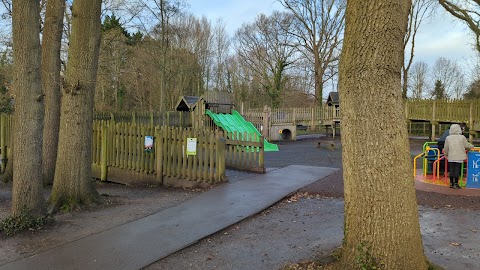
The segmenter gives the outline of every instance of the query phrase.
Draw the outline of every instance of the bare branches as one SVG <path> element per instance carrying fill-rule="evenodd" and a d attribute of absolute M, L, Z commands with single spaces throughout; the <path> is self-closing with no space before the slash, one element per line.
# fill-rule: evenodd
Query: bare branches
<path fill-rule="evenodd" d="M 405 100 L 407 97 L 407 92 L 408 86 L 407 84 L 409 71 L 413 62 L 415 45 L 415 39 L 418 31 L 420 27 L 424 20 L 431 17 L 435 10 L 434 6 L 435 0 L 414 0 L 410 10 L 408 23 L 407 32 L 404 38 L 404 49 L 406 54 L 406 48 L 409 43 L 411 44 L 409 53 L 404 62 L 402 69 L 403 82 L 402 85 L 402 96 Z"/>
<path fill-rule="evenodd" d="M 254 77 L 260 78 L 258 81 L 266 91 L 267 95 L 271 98 L 272 106 L 276 108 L 279 104 L 279 97 L 284 88 L 285 72 L 297 60 L 295 47 L 290 45 L 292 42 L 290 32 L 293 25 L 293 16 L 286 13 L 275 12 L 269 17 L 263 14 L 259 15 L 254 23 L 250 24 L 244 24 L 237 32 L 235 36 L 237 43 L 236 51 L 240 58 L 253 72 Z"/>
<path fill-rule="evenodd" d="M 317 105 L 321 105 L 323 92 L 323 85 L 329 80 L 337 74 L 337 66 L 341 49 L 345 19 L 346 0 L 278 0 L 295 18 L 294 27 L 290 33 L 296 38 L 296 45 L 303 47 L 303 51 L 305 58 L 312 64 L 315 74 L 315 96 L 317 101 Z"/>
<path fill-rule="evenodd" d="M 443 0 L 439 0 L 439 2 L 450 14 L 459 19 L 465 22 L 474 34 L 476 38 L 475 43 L 476 48 L 480 53 L 480 18 L 479 14 L 480 2 L 479 0 L 465 0 L 458 2 Z"/>

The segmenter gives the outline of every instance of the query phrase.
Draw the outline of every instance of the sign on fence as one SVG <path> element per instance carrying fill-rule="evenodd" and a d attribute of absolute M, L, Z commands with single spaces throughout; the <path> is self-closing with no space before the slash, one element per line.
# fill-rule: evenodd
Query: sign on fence
<path fill-rule="evenodd" d="M 153 148 L 153 136 L 145 136 L 144 147 L 145 145 L 145 151 L 147 152 L 151 152 Z"/>
<path fill-rule="evenodd" d="M 196 154 L 197 138 L 187 138 L 187 148 L 186 150 L 187 156 L 190 155 L 195 156 Z"/>

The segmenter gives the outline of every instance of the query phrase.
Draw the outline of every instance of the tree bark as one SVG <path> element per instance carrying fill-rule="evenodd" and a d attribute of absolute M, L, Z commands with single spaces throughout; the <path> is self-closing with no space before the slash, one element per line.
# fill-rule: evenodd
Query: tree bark
<path fill-rule="evenodd" d="M 363 266 L 369 269 L 374 266 L 384 269 L 427 269 L 422 243 L 415 195 L 414 182 L 411 175 L 412 168 L 409 151 L 407 128 L 405 123 L 400 74 L 404 58 L 403 43 L 411 1 L 379 0 L 366 1 L 360 0 L 350 0 L 347 5 L 346 29 L 340 65 L 340 99 L 342 111 L 342 152 L 345 188 L 345 233 L 340 264 L 342 269 L 356 269 Z"/>
<path fill-rule="evenodd" d="M 72 7 L 72 31 L 70 39 L 69 54 L 66 72 L 61 108 L 59 140 L 58 145 L 58 152 L 54 182 L 50 199 L 50 212 L 55 211 L 60 207 L 71 209 L 75 207 L 96 202 L 98 198 L 98 194 L 93 186 L 91 161 L 93 108 L 96 76 L 97 72 L 100 38 L 100 22 L 101 0 L 75 0 Z"/>
<path fill-rule="evenodd" d="M 47 3 L 45 18 L 45 26 L 43 31 L 42 46 L 42 72 L 43 92 L 45 96 L 45 113 L 43 139 L 43 181 L 44 185 L 51 185 L 54 180 L 58 141 L 58 137 L 60 118 L 60 104 L 61 98 L 60 87 L 60 71 L 61 67 L 60 54 L 61 42 L 63 26 L 63 17 L 65 6 L 65 0 L 49 0 Z"/>
<path fill-rule="evenodd" d="M 314 83 L 315 91 L 315 102 L 316 106 L 321 108 L 323 104 L 323 78 L 324 72 L 321 68 L 320 58 L 318 48 L 317 46 L 314 46 L 314 52 L 313 50 L 314 58 L 314 76 L 315 76 L 314 80 L 315 84 Z"/>
<path fill-rule="evenodd" d="M 44 213 L 45 200 L 43 196 L 42 179 L 42 137 L 44 108 L 41 84 L 41 76 L 40 41 L 39 32 L 40 10 L 39 1 L 13 1 L 12 25 L 13 29 L 13 55 L 14 59 L 13 80 L 15 99 L 15 112 L 13 136 L 17 142 L 14 148 L 13 175 L 12 208 L 12 215 L 17 215 L 23 210 L 31 211 L 32 215 L 40 215 Z"/>

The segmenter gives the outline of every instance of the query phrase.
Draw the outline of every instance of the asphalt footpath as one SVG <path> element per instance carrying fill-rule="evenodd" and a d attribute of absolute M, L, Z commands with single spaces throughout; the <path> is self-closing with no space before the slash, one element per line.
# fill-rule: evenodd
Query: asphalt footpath
<path fill-rule="evenodd" d="M 228 227 L 269 207 L 301 188 L 325 177 L 339 170 L 334 168 L 292 165 L 261 174 L 252 176 L 241 181 L 225 183 L 182 203 L 149 216 L 51 249 L 7 264 L 1 265 L 0 269 L 35 269 L 39 270 L 46 269 L 52 270 L 57 269 L 139 269 L 149 265 L 208 236 Z"/>

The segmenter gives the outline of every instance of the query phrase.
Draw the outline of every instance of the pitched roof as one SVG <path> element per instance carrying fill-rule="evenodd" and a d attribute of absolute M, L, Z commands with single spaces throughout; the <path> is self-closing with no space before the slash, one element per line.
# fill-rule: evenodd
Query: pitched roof
<path fill-rule="evenodd" d="M 328 97 L 327 100 L 327 104 L 331 105 L 332 104 L 339 104 L 339 93 L 337 92 L 330 92 Z"/>
<path fill-rule="evenodd" d="M 202 97 L 192 96 L 181 96 L 176 106 L 176 111 L 193 111 L 199 101 L 204 99 Z"/>

